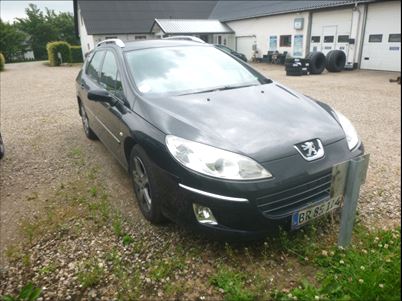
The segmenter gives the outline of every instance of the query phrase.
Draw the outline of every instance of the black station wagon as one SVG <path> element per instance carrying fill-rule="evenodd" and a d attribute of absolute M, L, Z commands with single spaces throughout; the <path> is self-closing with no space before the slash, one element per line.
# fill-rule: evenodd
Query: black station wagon
<path fill-rule="evenodd" d="M 259 73 L 245 62 L 217 49 L 212 45 L 189 41 L 161 40 L 140 41 L 127 43 L 114 39 L 100 42 L 88 56 L 76 80 L 78 105 L 85 133 L 89 139 L 99 139 L 130 174 L 136 198 L 144 217 L 154 224 L 169 219 L 190 228 L 219 236 L 248 237 L 265 234 L 280 225 L 289 228 L 299 228 L 309 221 L 341 206 L 340 200 L 330 198 L 331 170 L 334 165 L 364 154 L 363 146 L 351 122 L 343 115 L 325 104 L 291 90 Z"/>

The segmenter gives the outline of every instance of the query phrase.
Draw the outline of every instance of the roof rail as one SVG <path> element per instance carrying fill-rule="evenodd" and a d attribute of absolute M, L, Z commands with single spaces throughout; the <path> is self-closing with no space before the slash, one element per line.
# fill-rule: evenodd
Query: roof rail
<path fill-rule="evenodd" d="M 162 38 L 162 39 L 167 40 L 184 40 L 196 42 L 201 43 L 205 43 L 203 44 L 207 43 L 205 42 L 201 39 L 197 37 L 193 36 L 190 36 L 183 35 L 179 36 L 171 36 Z"/>
<path fill-rule="evenodd" d="M 97 43 L 96 47 L 98 47 L 104 44 L 114 44 L 122 48 L 126 47 L 125 46 L 124 42 L 120 39 L 107 39 L 102 41 L 98 43 Z"/>

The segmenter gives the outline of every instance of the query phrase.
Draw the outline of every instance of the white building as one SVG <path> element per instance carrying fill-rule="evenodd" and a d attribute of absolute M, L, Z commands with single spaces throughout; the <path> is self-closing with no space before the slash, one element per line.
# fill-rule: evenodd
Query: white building
<path fill-rule="evenodd" d="M 84 52 L 92 49 L 97 42 L 105 38 L 118 37 L 125 41 L 154 38 L 168 33 L 153 25 L 156 19 L 206 19 L 219 20 L 235 33 L 214 33 L 204 40 L 217 44 L 224 44 L 244 54 L 251 59 L 257 49 L 260 56 L 271 51 L 287 52 L 292 57 L 305 57 L 310 51 L 321 51 L 326 53 L 333 49 L 344 50 L 347 56 L 347 63 L 350 67 L 377 70 L 401 71 L 401 43 L 400 39 L 401 29 L 401 1 L 371 0 L 316 0 L 314 1 L 131 1 L 80 1 L 76 4 L 77 24 Z M 194 31 L 186 33 L 203 37 L 202 28 L 199 32 Z"/>

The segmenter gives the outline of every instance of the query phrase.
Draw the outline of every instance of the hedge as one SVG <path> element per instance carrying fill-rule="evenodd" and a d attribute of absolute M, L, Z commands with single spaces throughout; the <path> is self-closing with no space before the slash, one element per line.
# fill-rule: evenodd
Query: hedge
<path fill-rule="evenodd" d="M 51 66 L 59 66 L 61 63 L 60 58 L 59 60 L 58 53 L 62 54 L 61 55 L 61 58 L 63 63 L 70 63 L 71 61 L 71 54 L 70 45 L 66 42 L 61 41 L 57 41 L 55 42 L 51 42 L 47 44 L 47 49 L 49 62 Z"/>
<path fill-rule="evenodd" d="M 70 47 L 71 53 L 72 63 L 79 63 L 83 62 L 83 57 L 82 53 L 81 46 L 72 46 Z"/>
<path fill-rule="evenodd" d="M 4 70 L 5 60 L 5 58 L 1 52 L 0 54 L 0 71 Z"/>

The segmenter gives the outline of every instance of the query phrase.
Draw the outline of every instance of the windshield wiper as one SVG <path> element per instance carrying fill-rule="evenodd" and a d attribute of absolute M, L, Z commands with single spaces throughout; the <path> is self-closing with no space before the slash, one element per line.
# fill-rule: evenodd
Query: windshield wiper
<path fill-rule="evenodd" d="M 240 88 L 254 86 L 261 85 L 259 84 L 246 84 L 244 85 L 231 85 L 219 87 L 214 88 L 210 89 L 202 90 L 191 92 L 180 94 L 178 95 L 180 96 L 185 95 L 196 94 L 207 93 L 211 92 L 227 90 Z"/>

